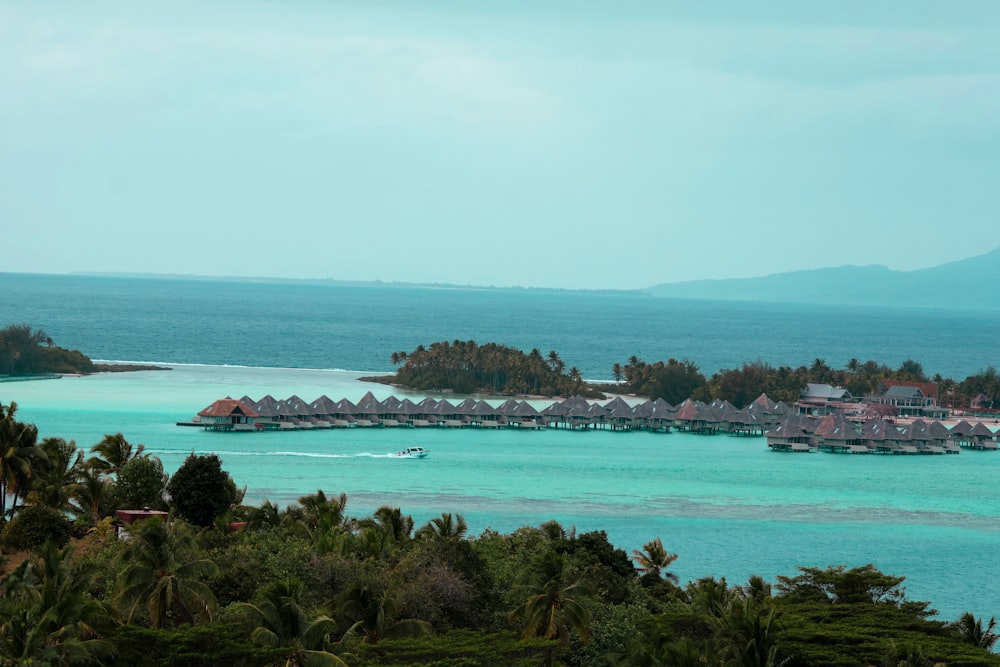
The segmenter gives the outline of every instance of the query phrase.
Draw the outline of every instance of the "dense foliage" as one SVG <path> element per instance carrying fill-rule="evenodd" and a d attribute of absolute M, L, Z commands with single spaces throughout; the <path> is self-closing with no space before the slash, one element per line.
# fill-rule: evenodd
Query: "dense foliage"
<path fill-rule="evenodd" d="M 674 405 L 689 398 L 709 402 L 716 398 L 726 400 L 738 407 L 744 407 L 764 392 L 775 401 L 796 402 L 807 383 L 824 383 L 843 387 L 856 397 L 879 393 L 885 380 L 935 382 L 939 387 L 939 404 L 967 408 L 974 397 L 981 396 L 982 407 L 1000 409 L 1000 373 L 989 367 L 961 381 L 936 375 L 929 378 L 919 362 L 908 359 L 895 369 L 875 361 L 849 360 L 844 369 L 832 369 L 824 359 L 816 359 L 809 367 L 772 366 L 760 361 L 745 363 L 739 368 L 721 370 L 706 378 L 695 361 L 673 359 L 648 363 L 633 355 L 625 364 L 615 363 L 611 370 L 615 384 L 586 384 L 576 366 L 569 369 L 555 350 L 544 356 L 537 348 L 528 353 L 495 343 L 481 345 L 474 341 L 433 342 L 429 347 L 419 346 L 412 352 L 394 352 L 390 360 L 399 367 L 391 381 L 407 388 L 472 393 L 602 397 L 604 392 L 631 394 L 652 399 L 661 398 Z"/>
<path fill-rule="evenodd" d="M 392 355 L 394 365 L 402 364 L 395 376 L 395 382 L 407 387 L 430 390 L 446 390 L 462 393 L 484 392 L 498 394 L 526 394 L 548 396 L 603 395 L 587 387 L 578 368 L 565 369 L 565 363 L 554 349 L 544 356 L 537 348 L 526 354 L 518 349 L 492 343 L 480 345 L 473 341 L 433 342 L 429 347 L 419 346 L 412 352 L 397 352 Z"/>
<path fill-rule="evenodd" d="M 30 375 L 50 373 L 86 373 L 94 371 L 94 365 L 87 356 L 76 350 L 68 350 L 54 345 L 53 340 L 41 329 L 36 329 L 26 324 L 14 324 L 0 330 L 0 375 Z"/>
<path fill-rule="evenodd" d="M 216 454 L 198 455 L 192 453 L 168 481 L 167 490 L 171 497 L 173 506 L 181 517 L 195 525 L 202 526 L 209 526 L 222 514 L 238 502 L 242 495 L 229 475 L 222 468 L 222 462 Z"/>
<path fill-rule="evenodd" d="M 127 539 L 117 539 L 108 522 L 117 500 L 128 496 L 119 477 L 131 469 L 156 471 L 142 450 L 117 433 L 92 446 L 90 460 L 62 439 L 47 439 L 28 456 L 15 493 L 38 504 L 16 508 L 9 529 L 36 513 L 76 516 L 75 556 L 47 541 L 0 579 L 0 664 L 209 665 L 545 665 L 904 665 L 997 666 L 995 622 L 966 615 L 950 624 L 935 619 L 927 604 L 907 598 L 902 579 L 871 567 L 805 568 L 772 584 L 754 576 L 742 586 L 711 577 L 680 586 L 670 569 L 677 558 L 658 537 L 629 554 L 613 545 L 602 530 L 579 534 L 554 521 L 504 534 L 489 530 L 470 537 L 462 515 L 445 513 L 418 527 L 399 507 L 384 506 L 365 518 L 347 513 L 347 497 L 316 491 L 288 507 L 229 505 L 203 528 L 182 520 L 172 491 L 171 517 L 142 520 L 127 528 Z M 235 487 L 217 459 L 191 457 L 192 466 L 213 479 L 219 497 L 230 501 Z M 12 408 L 3 417 L 17 421 Z"/>

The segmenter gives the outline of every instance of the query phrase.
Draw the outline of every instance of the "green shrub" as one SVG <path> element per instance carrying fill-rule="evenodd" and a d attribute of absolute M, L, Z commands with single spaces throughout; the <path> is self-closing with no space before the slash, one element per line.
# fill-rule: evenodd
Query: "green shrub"
<path fill-rule="evenodd" d="M 31 506 L 23 509 L 7 525 L 2 534 L 2 542 L 5 548 L 16 550 L 22 550 L 33 549 L 50 540 L 60 548 L 68 543 L 73 531 L 72 523 L 59 511 L 45 506 Z"/>

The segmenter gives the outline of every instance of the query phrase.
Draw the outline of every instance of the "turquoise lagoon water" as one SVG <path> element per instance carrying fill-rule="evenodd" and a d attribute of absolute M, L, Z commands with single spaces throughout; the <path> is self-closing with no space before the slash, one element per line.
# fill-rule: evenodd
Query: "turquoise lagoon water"
<path fill-rule="evenodd" d="M 605 529 L 615 544 L 631 551 L 657 535 L 680 556 L 674 569 L 683 580 L 712 575 L 741 583 L 751 574 L 793 575 L 797 565 L 874 564 L 885 571 L 905 575 L 911 596 L 931 600 L 946 620 L 968 611 L 987 616 L 1000 613 L 996 558 L 1000 551 L 1000 454 L 979 451 L 944 457 L 866 457 L 772 454 L 761 438 L 638 433 L 377 429 L 228 434 L 175 426 L 216 399 L 228 395 L 358 398 L 370 389 L 380 398 L 399 391 L 357 381 L 362 372 L 388 372 L 390 352 L 444 339 L 472 339 L 558 352 L 588 377 L 609 379 L 611 365 L 635 354 L 648 360 L 691 357 L 708 372 L 758 358 L 773 364 L 807 364 L 819 356 L 839 368 L 851 357 L 897 363 L 907 358 L 919 359 L 927 370 L 961 378 L 1000 360 L 1000 314 L 674 301 L 622 295 L 358 287 L 0 274 L 0 326 L 23 321 L 44 328 L 58 343 L 106 360 L 149 360 L 171 364 L 172 371 L 128 373 L 32 382 L 0 383 L 0 402 L 18 401 L 21 418 L 38 424 L 42 435 L 70 438 L 87 448 L 114 431 L 148 447 L 173 472 L 190 452 L 217 452 L 250 501 L 288 503 L 317 489 L 349 495 L 349 511 L 359 517 L 386 503 L 401 507 L 420 523 L 444 511 L 464 513 L 474 533 L 489 528 L 505 531 L 554 519 L 582 531 Z M 433 450 L 427 460 L 400 460 L 391 455 L 409 444 Z"/>
<path fill-rule="evenodd" d="M 0 385 L 0 401 L 17 400 L 22 418 L 38 424 L 42 436 L 62 436 L 89 447 L 107 433 L 122 431 L 133 442 L 143 442 L 172 472 L 190 452 L 216 452 L 253 504 L 266 498 L 284 505 L 318 489 L 348 495 L 350 513 L 362 517 L 385 503 L 400 506 L 420 524 L 443 511 L 463 513 L 475 533 L 488 528 L 505 531 L 554 519 L 582 531 L 605 529 L 615 544 L 630 550 L 659 535 L 680 557 L 674 570 L 685 580 L 712 575 L 743 582 L 750 574 L 794 574 L 796 565 L 861 564 L 872 562 L 885 571 L 907 575 L 908 590 L 917 599 L 931 599 L 946 619 L 968 610 L 989 615 L 999 612 L 995 560 L 1000 548 L 999 455 L 985 451 L 945 457 L 873 457 L 770 453 L 763 438 L 637 433 L 447 429 L 364 429 L 253 433 L 209 433 L 197 428 L 175 426 L 218 397 L 245 393 L 358 398 L 369 389 L 383 399 L 391 389 L 356 381 L 356 373 L 177 365 L 170 372 L 142 372 Z M 427 460 L 398 459 L 392 454 L 408 445 L 421 445 L 433 451 Z"/>

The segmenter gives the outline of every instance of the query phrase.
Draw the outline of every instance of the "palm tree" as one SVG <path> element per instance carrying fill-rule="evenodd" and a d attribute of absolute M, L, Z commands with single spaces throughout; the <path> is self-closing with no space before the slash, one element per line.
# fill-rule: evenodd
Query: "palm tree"
<path fill-rule="evenodd" d="M 715 642 L 720 653 L 727 658 L 726 665 L 753 667 L 779 667 L 787 663 L 788 659 L 779 659 L 779 648 L 776 638 L 775 616 L 776 612 L 772 606 L 759 604 L 749 597 L 735 599 L 712 620 L 716 628 Z"/>
<path fill-rule="evenodd" d="M 742 587 L 742 595 L 753 600 L 758 603 L 766 601 L 772 597 L 772 587 L 770 583 L 758 575 L 752 575 L 748 580 L 747 584 Z"/>
<path fill-rule="evenodd" d="M 363 578 L 354 581 L 342 592 L 338 599 L 338 615 L 345 624 L 350 624 L 344 634 L 344 638 L 356 634 L 362 636 L 366 643 L 374 644 L 383 639 L 389 639 L 422 636 L 430 633 L 431 628 L 429 623 L 415 619 L 399 619 L 401 608 L 397 591 L 374 579 Z"/>
<path fill-rule="evenodd" d="M 4 664 L 31 664 L 58 665 L 99 663 L 99 659 L 111 654 L 113 646 L 99 637 L 102 632 L 111 629 L 112 621 L 109 611 L 91 596 L 85 571 L 72 569 L 69 556 L 70 548 L 60 551 L 51 543 L 46 543 L 35 560 L 26 561 L 0 583 L 0 655 L 4 656 Z"/>
<path fill-rule="evenodd" d="M 643 546 L 642 550 L 633 550 L 632 558 L 636 561 L 638 571 L 645 575 L 651 575 L 657 579 L 664 578 L 675 584 L 679 583 L 678 576 L 666 570 L 677 560 L 678 555 L 666 551 L 660 538 L 656 538 Z"/>
<path fill-rule="evenodd" d="M 553 350 L 548 353 L 548 363 L 552 372 L 560 375 L 565 367 L 565 363 L 561 359 L 557 351 Z"/>
<path fill-rule="evenodd" d="M 345 520 L 345 512 L 347 500 L 346 494 L 342 493 L 337 498 L 328 498 L 322 490 L 318 490 L 316 494 L 299 497 L 299 502 L 302 506 L 305 522 L 313 529 L 317 528 L 326 529 L 342 526 Z"/>
<path fill-rule="evenodd" d="M 259 508 L 253 507 L 249 508 L 247 515 L 247 524 L 246 529 L 249 531 L 256 531 L 280 527 L 284 516 L 278 506 L 265 499 Z"/>
<path fill-rule="evenodd" d="M 464 538 L 467 532 L 468 528 L 467 524 L 463 516 L 459 514 L 454 516 L 450 513 L 444 513 L 439 517 L 432 519 L 424 526 L 417 531 L 417 537 L 445 540 L 451 539 L 460 540 Z"/>
<path fill-rule="evenodd" d="M 111 479 L 92 467 L 86 466 L 81 472 L 74 488 L 72 496 L 74 503 L 71 510 L 78 515 L 89 515 L 93 523 L 97 524 L 103 517 L 110 513 L 109 507 L 112 503 L 113 483 Z"/>
<path fill-rule="evenodd" d="M 133 451 L 133 445 L 126 440 L 122 433 L 107 435 L 98 443 L 91 448 L 91 452 L 98 455 L 89 460 L 90 465 L 101 471 L 116 474 L 131 460 L 144 455 L 145 446 L 141 444 L 136 445 Z"/>
<path fill-rule="evenodd" d="M 958 620 L 951 624 L 952 629 L 966 642 L 978 647 L 991 651 L 1000 638 L 1000 634 L 995 632 L 997 624 L 995 617 L 991 617 L 984 628 L 983 619 L 976 618 L 973 614 L 966 611 Z"/>
<path fill-rule="evenodd" d="M 31 504 L 48 506 L 61 511 L 72 511 L 76 509 L 69 500 L 75 495 L 83 468 L 83 452 L 77 448 L 75 442 L 67 441 L 62 438 L 45 438 L 39 447 L 45 455 L 45 462 L 32 478 L 31 490 L 27 495 L 27 499 Z"/>
<path fill-rule="evenodd" d="M 252 641 L 263 646 L 276 649 L 283 648 L 287 650 L 280 665 L 287 667 L 347 667 L 343 660 L 329 651 L 330 646 L 329 636 L 336 628 L 336 623 L 324 614 L 309 621 L 301 605 L 302 582 L 295 579 L 283 579 L 263 587 L 257 594 L 255 604 L 243 603 L 239 606 L 249 611 L 257 624 L 252 634 Z"/>
<path fill-rule="evenodd" d="M 20 422 L 16 419 L 17 404 L 12 402 L 6 407 L 0 404 L 0 522 L 7 516 L 7 495 L 13 493 L 12 509 L 16 506 L 18 495 L 26 489 L 28 483 L 35 471 L 37 463 L 44 460 L 44 453 L 36 446 L 38 431 L 34 425 Z"/>
<path fill-rule="evenodd" d="M 564 645 L 568 643 L 571 630 L 585 642 L 589 640 L 591 615 L 586 603 L 591 596 L 590 591 L 582 581 L 574 577 L 568 555 L 549 551 L 537 558 L 521 576 L 517 589 L 522 601 L 509 615 L 510 620 L 524 622 L 522 638 L 541 637 L 557 640 Z"/>
<path fill-rule="evenodd" d="M 120 557 L 120 564 L 124 568 L 118 580 L 117 605 L 130 623 L 139 610 L 143 608 L 153 628 L 163 628 L 171 621 L 184 623 L 211 622 L 215 599 L 210 589 L 202 580 L 217 574 L 218 569 L 214 562 L 204 557 L 186 525 L 172 518 L 167 523 L 158 518 L 145 520 L 130 531 L 131 536 Z"/>
<path fill-rule="evenodd" d="M 399 507 L 382 506 L 375 512 L 370 520 L 366 520 L 365 524 L 369 527 L 376 527 L 389 536 L 395 543 L 402 544 L 409 540 L 413 529 L 413 519 L 408 515 L 403 515 Z"/>
<path fill-rule="evenodd" d="M 616 362 L 612 367 L 612 372 L 616 383 L 621 383 L 624 376 L 624 370 L 621 364 Z"/>

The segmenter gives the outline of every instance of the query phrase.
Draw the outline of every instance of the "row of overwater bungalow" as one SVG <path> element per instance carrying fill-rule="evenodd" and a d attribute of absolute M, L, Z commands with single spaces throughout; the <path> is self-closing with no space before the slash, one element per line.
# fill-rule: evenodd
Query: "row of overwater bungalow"
<path fill-rule="evenodd" d="M 944 454 L 959 453 L 960 449 L 998 450 L 998 436 L 981 422 L 971 423 L 962 420 L 950 428 L 938 421 L 915 420 L 908 424 L 897 424 L 878 418 L 857 422 L 846 419 L 840 414 L 830 414 L 820 419 L 804 415 L 790 415 L 766 434 L 768 447 L 776 451 L 805 452 L 820 451 L 857 454 Z"/>
<path fill-rule="evenodd" d="M 455 405 L 446 399 L 426 398 L 416 404 L 408 398 L 398 399 L 394 395 L 380 401 L 369 391 L 356 404 L 347 399 L 334 401 L 325 395 L 309 403 L 295 395 L 282 400 L 269 395 L 257 400 L 245 396 L 241 399 L 225 398 L 216 401 L 201 411 L 195 419 L 183 424 L 201 426 L 209 430 L 228 431 L 364 427 L 429 426 L 538 429 L 543 428 L 668 431 L 672 428 L 698 433 L 732 433 L 744 435 L 761 435 L 778 424 L 792 410 L 786 404 L 773 402 L 764 394 L 744 409 L 738 409 L 726 401 L 718 401 L 708 404 L 688 400 L 675 407 L 660 399 L 631 405 L 619 396 L 605 402 L 589 401 L 579 396 L 552 403 L 540 409 L 528 402 L 511 399 L 495 407 L 486 401 L 469 398 Z"/>

